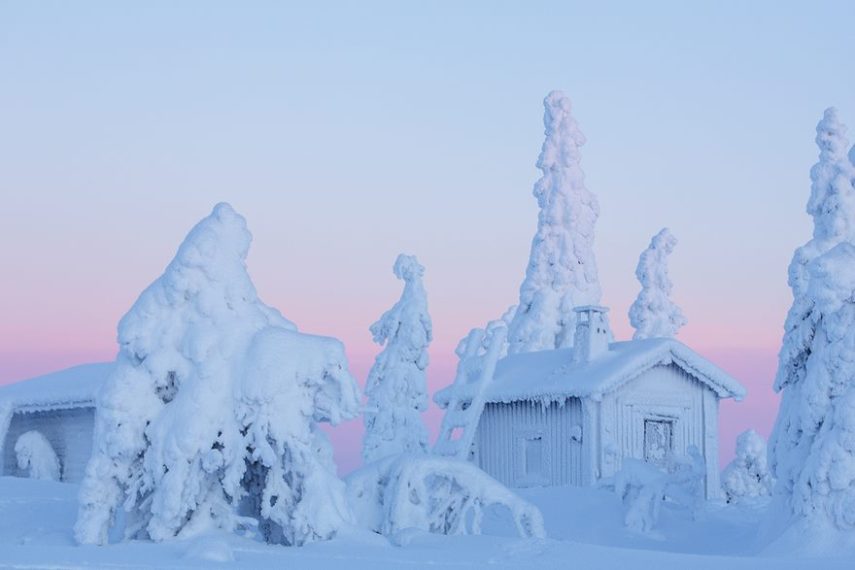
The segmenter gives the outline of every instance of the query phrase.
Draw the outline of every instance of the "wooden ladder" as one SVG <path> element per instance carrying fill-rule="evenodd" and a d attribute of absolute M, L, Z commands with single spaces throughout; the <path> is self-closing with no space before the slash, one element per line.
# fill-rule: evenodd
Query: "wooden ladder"
<path fill-rule="evenodd" d="M 479 354 L 486 332 L 481 329 L 473 329 L 467 337 L 464 352 L 457 369 L 452 391 L 441 426 L 440 435 L 433 449 L 434 454 L 465 460 L 469 459 L 476 431 L 484 405 L 486 389 L 494 376 L 496 365 L 507 337 L 507 327 L 498 327 L 493 330 L 485 354 Z"/>

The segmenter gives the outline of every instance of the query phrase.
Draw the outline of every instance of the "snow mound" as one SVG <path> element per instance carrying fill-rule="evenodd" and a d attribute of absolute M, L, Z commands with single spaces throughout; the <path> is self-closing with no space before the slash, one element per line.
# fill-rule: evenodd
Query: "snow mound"
<path fill-rule="evenodd" d="M 119 351 L 115 367 L 98 398 L 93 453 L 81 488 L 79 517 L 74 531 L 79 542 L 105 544 L 119 506 L 126 510 L 125 537 L 159 540 L 200 535 L 212 527 L 229 531 L 256 527 L 266 541 L 292 544 L 328 538 L 348 520 L 343 483 L 336 478 L 329 443 L 317 423 L 334 423 L 357 416 L 359 391 L 347 367 L 343 346 L 337 340 L 298 333 L 295 325 L 259 300 L 244 263 L 252 239 L 244 219 L 227 204 L 220 204 L 190 232 L 162 276 L 149 286 L 118 324 Z"/>
<path fill-rule="evenodd" d="M 373 463 L 352 474 L 347 480 L 349 501 L 359 524 L 388 536 L 398 536 L 403 540 L 413 530 L 447 535 L 480 534 L 484 510 L 494 505 L 506 508 L 511 515 L 520 535 L 524 537 L 545 537 L 543 519 L 538 509 L 468 462 L 431 456 L 403 455 Z"/>

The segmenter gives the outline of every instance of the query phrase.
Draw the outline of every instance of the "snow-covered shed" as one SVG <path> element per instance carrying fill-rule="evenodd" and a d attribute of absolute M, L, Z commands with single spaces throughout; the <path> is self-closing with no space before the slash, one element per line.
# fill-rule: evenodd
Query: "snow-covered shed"
<path fill-rule="evenodd" d="M 114 367 L 114 363 L 91 363 L 77 366 L 31 379 L 0 387 L 0 467 L 0 476 L 26 476 L 26 470 L 20 467 L 15 447 L 23 435 L 34 431 L 40 433 L 48 442 L 59 460 L 62 481 L 75 482 L 82 480 L 92 449 L 96 394 L 106 378 Z"/>
<path fill-rule="evenodd" d="M 511 354 L 498 361 L 491 379 L 485 383 L 478 398 L 483 405 L 471 441 L 470 458 L 494 478 L 511 487 L 558 485 L 588 485 L 617 472 L 626 456 L 662 465 L 675 455 L 685 455 L 689 446 L 696 446 L 706 462 L 706 495 L 713 498 L 719 491 L 718 458 L 718 403 L 723 397 L 741 399 L 746 391 L 737 381 L 685 345 L 671 338 L 654 338 L 610 343 L 604 307 L 577 307 L 578 319 L 574 348 Z M 440 407 L 457 406 L 465 410 L 473 400 L 453 386 L 434 396 Z"/>

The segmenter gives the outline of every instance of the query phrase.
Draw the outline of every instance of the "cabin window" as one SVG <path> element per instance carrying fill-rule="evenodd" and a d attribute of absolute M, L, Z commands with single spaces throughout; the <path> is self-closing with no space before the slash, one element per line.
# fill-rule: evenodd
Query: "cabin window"
<path fill-rule="evenodd" d="M 644 419 L 644 460 L 649 463 L 661 466 L 665 465 L 672 455 L 673 447 L 673 430 L 674 424 L 673 420 L 655 419 Z"/>

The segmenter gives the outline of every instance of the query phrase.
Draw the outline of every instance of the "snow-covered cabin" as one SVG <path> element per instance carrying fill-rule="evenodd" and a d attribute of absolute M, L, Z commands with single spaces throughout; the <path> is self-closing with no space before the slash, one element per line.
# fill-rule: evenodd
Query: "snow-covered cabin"
<path fill-rule="evenodd" d="M 47 440 L 60 461 L 61 481 L 76 482 L 82 480 L 92 449 L 96 394 L 113 368 L 114 363 L 94 363 L 77 366 L 35 378 L 0 387 L 0 476 L 25 476 L 25 472 L 18 466 L 15 446 L 21 436 L 32 431 L 38 431 Z"/>
<path fill-rule="evenodd" d="M 484 404 L 474 435 L 470 457 L 486 472 L 510 487 L 561 485 L 589 485 L 618 471 L 625 456 L 663 465 L 673 455 L 685 455 L 689 446 L 696 445 L 706 463 L 706 496 L 713 497 L 719 493 L 718 456 L 718 412 L 721 398 L 743 398 L 746 390 L 732 377 L 674 338 L 656 338 L 610 343 L 605 307 L 577 307 L 579 315 L 574 348 L 513 354 L 498 361 L 492 380 L 484 386 Z M 437 394 L 435 399 L 441 407 L 447 407 L 453 387 Z"/>

